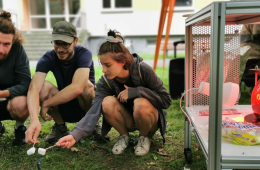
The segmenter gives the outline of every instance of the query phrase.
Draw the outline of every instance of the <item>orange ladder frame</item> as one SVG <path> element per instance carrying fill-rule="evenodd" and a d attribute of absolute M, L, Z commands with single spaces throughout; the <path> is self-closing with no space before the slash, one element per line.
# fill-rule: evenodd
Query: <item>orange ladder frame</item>
<path fill-rule="evenodd" d="M 164 27 L 166 16 L 168 8 L 169 6 L 168 17 L 166 32 L 165 39 L 163 50 L 163 70 L 165 67 L 165 60 L 166 48 L 168 43 L 170 31 L 172 21 L 172 17 L 174 12 L 174 8 L 176 1 L 177 0 L 162 0 L 162 4 L 160 18 L 158 32 L 156 44 L 155 55 L 154 61 L 154 65 L 153 69 L 156 70 L 159 53 L 161 43 L 162 35 Z"/>

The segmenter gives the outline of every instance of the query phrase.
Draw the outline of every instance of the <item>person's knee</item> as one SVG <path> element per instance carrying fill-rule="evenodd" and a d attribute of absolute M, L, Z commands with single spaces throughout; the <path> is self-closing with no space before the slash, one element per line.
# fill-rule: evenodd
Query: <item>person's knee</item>
<path fill-rule="evenodd" d="M 28 110 L 27 105 L 26 97 L 19 97 L 12 99 L 9 103 L 7 107 L 7 109 L 9 112 L 12 118 L 15 120 L 21 121 L 21 122 L 26 120 L 28 118 L 29 114 Z"/>
<path fill-rule="evenodd" d="M 47 81 L 45 81 L 40 91 L 39 97 L 41 102 L 42 102 L 48 99 L 54 95 L 56 94 L 53 94 L 55 90 L 58 92 L 58 90 L 51 82 Z"/>
<path fill-rule="evenodd" d="M 148 100 L 144 98 L 136 98 L 134 101 L 134 116 L 136 116 L 140 118 L 144 118 L 143 117 L 151 114 L 152 113 L 152 109 L 150 104 Z"/>
<path fill-rule="evenodd" d="M 116 98 L 112 96 L 108 96 L 104 98 L 102 104 L 102 111 L 103 115 L 110 116 L 113 111 L 117 102 Z"/>

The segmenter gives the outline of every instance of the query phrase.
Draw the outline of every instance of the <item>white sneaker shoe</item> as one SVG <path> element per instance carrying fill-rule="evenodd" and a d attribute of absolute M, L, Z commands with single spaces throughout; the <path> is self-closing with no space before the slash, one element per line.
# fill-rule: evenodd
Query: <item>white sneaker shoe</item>
<path fill-rule="evenodd" d="M 140 136 L 138 140 L 138 143 L 136 147 L 135 145 L 135 155 L 139 156 L 143 156 L 147 154 L 148 153 L 149 153 L 151 142 L 151 141 L 148 137 L 142 136 Z"/>
<path fill-rule="evenodd" d="M 129 142 L 129 136 L 127 135 L 123 135 L 119 137 L 119 139 L 114 146 L 112 150 L 113 154 L 118 155 L 122 153 L 123 153 L 123 152 L 127 146 Z"/>

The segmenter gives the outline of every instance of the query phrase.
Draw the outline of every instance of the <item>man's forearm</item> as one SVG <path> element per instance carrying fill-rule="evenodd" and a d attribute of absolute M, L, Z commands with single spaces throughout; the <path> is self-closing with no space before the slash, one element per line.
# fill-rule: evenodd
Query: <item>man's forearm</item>
<path fill-rule="evenodd" d="M 39 109 L 39 92 L 37 91 L 32 90 L 28 92 L 27 99 L 28 108 L 31 120 L 31 121 L 34 120 L 40 120 L 38 119 Z"/>
<path fill-rule="evenodd" d="M 10 97 L 10 93 L 9 90 L 3 90 L 1 91 L 0 92 L 0 98 L 6 98 Z"/>
<path fill-rule="evenodd" d="M 83 89 L 81 88 L 77 85 L 74 85 L 72 84 L 66 87 L 58 93 L 51 98 L 45 101 L 44 103 L 44 107 L 49 107 L 56 106 L 61 104 L 66 103 L 72 100 L 77 97 L 83 93 Z"/>

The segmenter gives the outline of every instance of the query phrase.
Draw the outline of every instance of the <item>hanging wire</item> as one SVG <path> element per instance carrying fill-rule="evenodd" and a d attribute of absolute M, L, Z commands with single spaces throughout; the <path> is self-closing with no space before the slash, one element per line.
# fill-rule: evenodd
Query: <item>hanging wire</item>
<path fill-rule="evenodd" d="M 188 119 L 190 123 L 190 125 L 191 123 L 192 125 L 191 120 L 188 114 L 183 110 L 182 105 L 181 107 L 182 102 L 185 102 L 183 101 L 182 100 L 183 97 L 188 91 L 193 90 L 200 89 L 198 88 L 193 88 L 188 90 L 181 96 L 180 101 L 180 107 L 182 111 L 186 116 Z"/>

